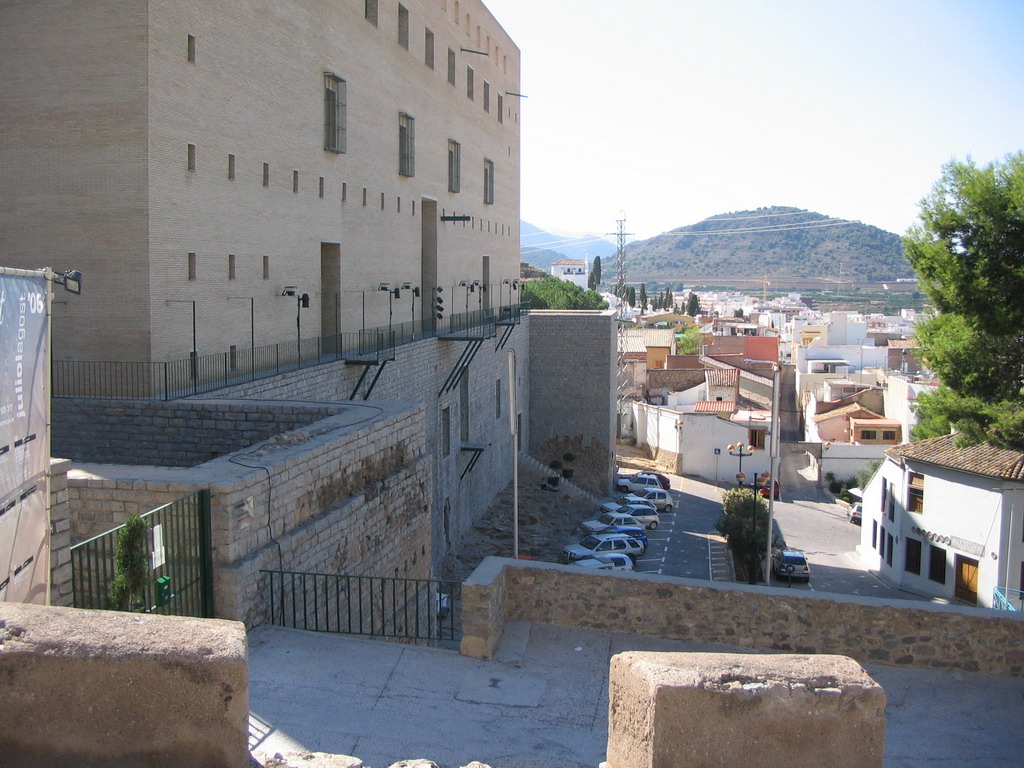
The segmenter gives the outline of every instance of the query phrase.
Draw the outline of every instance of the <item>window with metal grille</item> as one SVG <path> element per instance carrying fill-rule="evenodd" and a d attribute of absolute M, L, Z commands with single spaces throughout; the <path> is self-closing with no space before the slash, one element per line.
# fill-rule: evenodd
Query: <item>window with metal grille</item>
<path fill-rule="evenodd" d="M 415 175 L 415 118 L 405 113 L 400 113 L 399 118 L 399 171 L 400 175 L 411 177 Z"/>
<path fill-rule="evenodd" d="M 409 46 L 409 10 L 404 6 L 399 3 L 398 10 L 398 41 L 401 46 L 408 50 Z"/>
<path fill-rule="evenodd" d="M 449 140 L 448 145 L 448 191 L 454 193 L 460 192 L 461 182 L 461 146 L 459 142 L 453 140 Z"/>
<path fill-rule="evenodd" d="M 333 73 L 325 72 L 324 77 L 325 134 L 324 139 L 324 148 L 330 151 L 342 153 L 346 152 L 346 81 Z"/>
<path fill-rule="evenodd" d="M 434 66 L 434 33 L 429 29 L 425 29 L 424 50 L 424 62 L 427 67 L 433 70 Z"/>
<path fill-rule="evenodd" d="M 494 204 L 494 162 L 485 158 L 484 165 L 484 204 Z"/>
<path fill-rule="evenodd" d="M 941 584 L 945 584 L 946 580 L 946 550 L 940 547 L 929 545 L 929 566 L 928 579 Z"/>
<path fill-rule="evenodd" d="M 919 575 L 921 571 L 922 541 L 908 537 L 904 539 L 905 547 L 904 571 Z"/>
<path fill-rule="evenodd" d="M 375 27 L 378 23 L 378 0 L 365 0 L 364 15 L 367 21 L 371 22 Z"/>

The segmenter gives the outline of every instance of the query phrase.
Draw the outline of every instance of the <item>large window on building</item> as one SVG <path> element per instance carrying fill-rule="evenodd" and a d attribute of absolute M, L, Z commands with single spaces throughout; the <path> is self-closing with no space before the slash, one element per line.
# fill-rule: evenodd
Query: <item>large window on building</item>
<path fill-rule="evenodd" d="M 919 575 L 921 571 L 922 541 L 908 537 L 904 539 L 905 547 L 904 570 L 910 573 Z"/>
<path fill-rule="evenodd" d="M 334 73 L 324 73 L 324 89 L 325 128 L 324 145 L 325 149 L 343 154 L 346 150 L 346 82 Z"/>
<path fill-rule="evenodd" d="M 486 158 L 484 164 L 484 198 L 483 202 L 486 204 L 494 204 L 494 162 Z"/>
<path fill-rule="evenodd" d="M 908 479 L 907 502 L 907 511 L 911 512 L 920 513 L 924 513 L 924 476 L 915 472 L 908 472 Z"/>
<path fill-rule="evenodd" d="M 415 118 L 405 113 L 400 113 L 399 118 L 399 175 L 411 177 L 415 175 Z"/>
<path fill-rule="evenodd" d="M 460 192 L 461 184 L 461 146 L 459 142 L 450 139 L 448 142 L 448 191 L 454 193 Z"/>
<path fill-rule="evenodd" d="M 940 547 L 929 545 L 929 559 L 928 578 L 933 581 L 944 585 L 946 581 L 946 550 Z"/>

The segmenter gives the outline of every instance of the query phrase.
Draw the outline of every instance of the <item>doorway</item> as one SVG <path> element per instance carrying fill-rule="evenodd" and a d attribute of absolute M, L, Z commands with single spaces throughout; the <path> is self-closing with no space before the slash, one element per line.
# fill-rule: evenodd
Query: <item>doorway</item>
<path fill-rule="evenodd" d="M 954 559 L 955 583 L 955 596 L 960 599 L 973 604 L 977 604 L 978 570 L 979 561 L 957 554 Z"/>
<path fill-rule="evenodd" d="M 339 352 L 341 328 L 340 321 L 341 287 L 340 260 L 340 243 L 321 242 L 320 309 L 320 334 L 323 338 L 323 348 L 326 353 Z"/>

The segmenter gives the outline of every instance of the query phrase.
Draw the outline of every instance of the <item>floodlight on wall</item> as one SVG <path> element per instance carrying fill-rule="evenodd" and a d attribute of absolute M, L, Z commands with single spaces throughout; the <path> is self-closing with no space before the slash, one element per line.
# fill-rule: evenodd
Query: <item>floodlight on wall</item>
<path fill-rule="evenodd" d="M 468 281 L 464 280 L 462 280 L 458 282 L 458 286 L 460 287 L 464 287 L 464 288 L 468 286 Z"/>
<path fill-rule="evenodd" d="M 53 277 L 53 282 L 64 287 L 66 291 L 76 295 L 81 295 L 82 276 L 82 272 L 78 270 L 67 270 L 62 272 L 54 272 Z"/>
<path fill-rule="evenodd" d="M 403 283 L 401 287 L 404 289 L 409 290 L 413 289 L 413 285 L 412 282 L 407 281 Z"/>
<path fill-rule="evenodd" d="M 292 297 L 297 296 L 297 286 L 289 285 L 284 287 L 281 296 Z"/>
<path fill-rule="evenodd" d="M 378 290 L 382 292 L 389 291 L 391 290 L 390 283 L 383 282 L 378 285 Z"/>

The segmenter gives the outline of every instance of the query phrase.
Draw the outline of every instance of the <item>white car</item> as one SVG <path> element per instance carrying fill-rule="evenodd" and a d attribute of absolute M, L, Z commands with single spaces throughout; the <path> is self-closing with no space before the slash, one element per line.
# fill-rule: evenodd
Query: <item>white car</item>
<path fill-rule="evenodd" d="M 634 570 L 634 565 L 632 559 L 627 555 L 616 553 L 609 553 L 601 555 L 583 558 L 572 563 L 574 565 L 595 570 Z"/>
<path fill-rule="evenodd" d="M 609 505 L 619 506 L 627 504 L 637 504 L 651 507 L 652 509 L 656 508 L 655 504 L 644 496 L 631 493 L 630 493 L 616 497 Z"/>
<path fill-rule="evenodd" d="M 616 477 L 615 485 L 616 490 L 641 494 L 650 490 L 661 489 L 661 485 L 658 479 L 652 475 L 639 473 L 634 475 L 620 475 Z"/>
<path fill-rule="evenodd" d="M 646 527 L 643 522 L 630 514 L 620 513 L 606 512 L 596 519 L 584 521 L 579 527 L 586 533 L 590 534 L 603 532 L 615 526 L 623 526 Z M 656 521 L 653 527 L 657 527 Z"/>
<path fill-rule="evenodd" d="M 644 495 L 644 501 L 653 504 L 655 508 L 662 512 L 671 513 L 673 509 L 673 501 L 669 492 L 660 488 L 647 491 Z"/>
<path fill-rule="evenodd" d="M 583 558 L 612 553 L 625 554 L 635 558 L 645 551 L 645 545 L 638 539 L 623 533 L 591 534 L 578 543 L 569 545 L 563 548 L 561 555 L 562 562 L 570 563 Z"/>
<path fill-rule="evenodd" d="M 625 516 L 633 518 L 632 522 L 612 523 L 607 525 L 637 525 L 652 530 L 657 528 L 660 523 L 660 516 L 656 510 L 645 505 L 633 504 L 616 505 L 613 503 L 602 505 L 603 514 L 599 516 L 598 521 L 602 521 L 609 516 Z M 590 532 L 598 532 L 587 527 L 587 523 L 595 522 L 597 521 L 588 521 L 581 526 Z"/>

